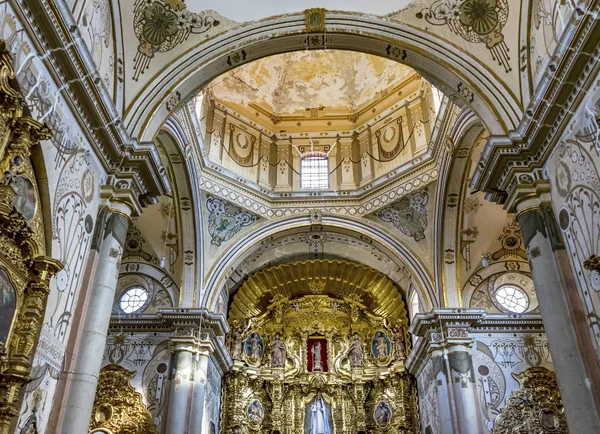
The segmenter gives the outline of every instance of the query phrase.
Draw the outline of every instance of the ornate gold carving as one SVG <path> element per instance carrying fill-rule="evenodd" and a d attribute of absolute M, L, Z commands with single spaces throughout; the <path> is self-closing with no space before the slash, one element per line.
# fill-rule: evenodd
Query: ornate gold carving
<path fill-rule="evenodd" d="M 398 322 L 406 318 L 407 312 L 401 295 L 393 282 L 382 273 L 359 264 L 340 260 L 310 260 L 301 262 L 290 263 L 268 268 L 252 275 L 242 286 L 235 297 L 230 312 L 230 323 L 236 319 L 242 322 L 252 317 L 257 317 L 266 312 L 268 307 L 276 296 L 287 299 L 292 292 L 296 297 L 313 294 L 311 285 L 316 285 L 320 282 L 327 283 L 323 293 L 334 294 L 341 299 L 352 299 L 357 296 L 361 301 L 357 302 L 367 310 L 392 322 Z"/>
<path fill-rule="evenodd" d="M 140 434 L 155 433 L 155 429 L 151 415 L 143 403 L 141 394 L 135 391 L 130 382 L 131 378 L 135 375 L 135 371 L 129 371 L 117 365 L 108 365 L 101 370 L 90 425 L 90 432 L 101 429 L 107 429 L 114 434 L 126 434 L 133 433 Z"/>
<path fill-rule="evenodd" d="M 584 260 L 584 268 L 591 271 L 595 271 L 600 274 L 600 257 L 595 255 L 591 255 L 585 262 Z"/>
<path fill-rule="evenodd" d="M 555 374 L 547 369 L 538 367 L 532 367 L 520 374 L 513 374 L 514 378 L 520 383 L 520 388 L 512 393 L 507 400 L 507 405 L 496 419 L 493 431 L 494 434 L 523 434 L 547 432 L 564 434 L 569 433 Z"/>
<path fill-rule="evenodd" d="M 13 321 L 5 342 L 0 342 L 0 434 L 11 432 L 14 419 L 19 413 L 22 386 L 28 382 L 31 366 L 42 325 L 49 289 L 50 277 L 62 269 L 62 263 L 45 256 L 45 242 L 37 183 L 31 160 L 31 147 L 37 145 L 40 140 L 49 138 L 49 130 L 42 124 L 23 114 L 25 107 L 24 99 L 14 84 L 14 72 L 9 53 L 4 42 L 0 42 L 0 268 L 9 281 L 2 283 L 13 287 L 16 296 L 12 306 L 2 306 L 2 315 L 13 315 Z"/>
<path fill-rule="evenodd" d="M 222 430 L 226 433 L 242 433 L 275 432 L 290 434 L 304 432 L 307 407 L 318 394 L 331 406 L 335 432 L 386 432 L 399 427 L 401 432 L 417 432 L 418 425 L 416 395 L 413 378 L 405 371 L 404 363 L 409 346 L 406 311 L 397 290 L 387 278 L 374 270 L 346 261 L 306 261 L 266 269 L 251 276 L 234 297 L 229 320 L 232 331 L 228 337 L 230 351 L 234 359 L 233 370 L 225 376 L 223 393 Z M 309 372 L 310 343 L 316 340 L 326 345 L 323 371 Z M 373 416 L 379 401 L 394 409 L 386 425 L 377 425 Z M 263 351 L 260 358 L 251 360 L 248 354 L 253 333 L 261 338 Z M 385 356 L 378 358 L 373 353 L 377 331 L 385 334 Z"/>

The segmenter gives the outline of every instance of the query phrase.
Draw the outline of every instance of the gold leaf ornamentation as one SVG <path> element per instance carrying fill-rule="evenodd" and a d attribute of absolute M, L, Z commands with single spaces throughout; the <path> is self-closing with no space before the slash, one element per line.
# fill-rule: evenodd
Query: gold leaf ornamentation
<path fill-rule="evenodd" d="M 151 416 L 142 400 L 142 395 L 131 386 L 130 382 L 136 371 L 129 371 L 117 365 L 108 365 L 101 370 L 90 425 L 90 432 L 102 428 L 110 430 L 114 434 L 148 434 L 155 433 L 155 428 Z"/>

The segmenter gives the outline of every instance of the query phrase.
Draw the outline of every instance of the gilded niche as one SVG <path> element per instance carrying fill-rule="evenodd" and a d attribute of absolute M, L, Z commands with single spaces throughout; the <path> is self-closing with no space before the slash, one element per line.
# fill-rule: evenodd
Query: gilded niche
<path fill-rule="evenodd" d="M 282 265 L 257 272 L 246 281 L 234 296 L 229 315 L 231 331 L 228 337 L 228 348 L 234 362 L 233 370 L 226 375 L 223 387 L 222 427 L 224 433 L 280 432 L 290 434 L 320 432 L 349 432 L 357 430 L 381 433 L 393 430 L 416 433 L 418 428 L 415 385 L 413 379 L 405 370 L 404 363 L 410 348 L 407 314 L 401 293 L 387 277 L 372 269 L 351 262 L 324 260 L 315 260 Z"/>

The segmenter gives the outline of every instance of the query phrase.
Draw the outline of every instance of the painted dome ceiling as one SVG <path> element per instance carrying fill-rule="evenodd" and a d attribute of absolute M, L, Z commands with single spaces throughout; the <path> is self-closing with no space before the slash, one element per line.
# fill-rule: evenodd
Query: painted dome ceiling
<path fill-rule="evenodd" d="M 415 73 L 412 69 L 399 63 L 379 57 L 361 53 L 337 50 L 324 50 L 322 51 L 304 51 L 289 53 L 268 57 L 234 69 L 216 79 L 210 86 L 215 98 L 224 104 L 251 105 L 277 116 L 304 116 L 313 109 L 319 110 L 321 115 L 339 115 L 355 113 L 375 101 L 383 99 Z"/>

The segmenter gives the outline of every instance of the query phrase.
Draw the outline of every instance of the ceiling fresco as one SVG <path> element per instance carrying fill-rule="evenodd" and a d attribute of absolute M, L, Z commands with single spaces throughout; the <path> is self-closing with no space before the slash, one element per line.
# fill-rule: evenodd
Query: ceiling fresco
<path fill-rule="evenodd" d="M 325 114 L 346 114 L 355 112 L 376 100 L 384 98 L 415 72 L 411 69 L 399 63 L 376 56 L 355 52 L 336 50 L 302 51 L 282 54 L 264 58 L 232 70 L 215 79 L 209 87 L 217 99 L 223 102 L 243 105 L 254 104 L 271 113 L 278 115 L 305 115 L 308 109 L 317 109 Z"/>

